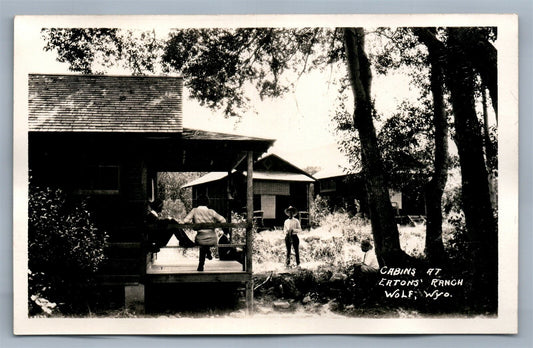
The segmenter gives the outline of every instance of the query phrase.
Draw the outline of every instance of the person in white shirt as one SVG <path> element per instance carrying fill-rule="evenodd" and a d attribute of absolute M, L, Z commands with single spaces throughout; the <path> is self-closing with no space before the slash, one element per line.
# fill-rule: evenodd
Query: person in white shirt
<path fill-rule="evenodd" d="M 291 244 L 294 249 L 295 253 L 296 265 L 298 266 L 300 264 L 299 251 L 299 242 L 298 233 L 301 232 L 301 226 L 299 220 L 295 218 L 297 212 L 296 208 L 290 206 L 285 210 L 285 214 L 289 217 L 284 221 L 285 242 L 287 250 L 286 265 L 290 267 Z"/>
<path fill-rule="evenodd" d="M 198 207 L 192 209 L 190 213 L 183 220 L 184 223 L 193 223 L 197 224 L 206 223 L 225 223 L 226 219 L 220 215 L 214 210 L 208 208 L 209 200 L 207 196 L 200 196 L 197 201 L 198 203 Z M 211 246 L 215 246 L 217 243 L 217 236 L 214 229 L 199 229 L 195 238 L 195 243 L 200 246 L 199 257 L 199 263 L 197 271 L 203 271 L 206 256 L 210 260 L 212 259 L 212 255 L 210 249 Z"/>

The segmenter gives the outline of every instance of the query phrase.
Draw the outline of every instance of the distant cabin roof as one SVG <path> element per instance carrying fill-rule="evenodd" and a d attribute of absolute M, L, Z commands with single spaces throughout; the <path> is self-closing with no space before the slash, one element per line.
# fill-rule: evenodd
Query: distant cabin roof
<path fill-rule="evenodd" d="M 306 175 L 297 173 L 273 172 L 253 171 L 253 179 L 263 180 L 286 181 L 312 182 L 316 181 L 315 180 Z M 248 174 L 245 171 L 244 175 Z"/>
<path fill-rule="evenodd" d="M 302 174 L 294 173 L 277 172 L 273 172 L 253 171 L 253 179 L 258 180 L 286 181 L 307 182 L 314 182 L 314 180 L 307 176 Z M 220 180 L 228 176 L 228 172 L 211 172 L 201 177 L 182 186 L 182 188 L 186 188 Z M 246 176 L 247 174 L 246 172 L 242 173 Z"/>
<path fill-rule="evenodd" d="M 270 139 L 254 137 L 225 133 L 221 133 L 209 131 L 200 130 L 196 129 L 184 128 L 183 131 L 182 139 L 197 140 L 223 140 L 246 141 L 263 141 L 274 143 L 275 139 Z"/>
<path fill-rule="evenodd" d="M 228 173 L 226 172 L 211 172 L 207 174 L 184 185 L 180 188 L 185 188 L 195 186 L 206 183 L 220 180 L 226 177 Z"/>
<path fill-rule="evenodd" d="M 346 173 L 341 167 L 338 166 L 334 167 L 328 168 L 321 170 L 313 175 L 317 180 L 319 180 L 329 178 L 337 177 L 349 175 L 349 173 Z"/>
<path fill-rule="evenodd" d="M 53 75 L 29 74 L 29 130 L 44 132 L 138 132 L 161 133 L 179 133 L 183 132 L 182 119 L 182 98 L 183 82 L 181 77 L 112 76 L 96 75 Z"/>
<path fill-rule="evenodd" d="M 310 182 L 314 182 L 315 178 L 304 171 L 278 156 L 274 154 L 269 154 L 254 163 L 253 179 L 260 180 L 283 181 Z M 182 188 L 195 186 L 206 183 L 220 180 L 226 177 L 229 174 L 226 172 L 211 172 L 182 186 Z M 245 175 L 248 174 L 243 170 L 239 170 Z M 237 170 L 233 170 L 234 173 Z"/>

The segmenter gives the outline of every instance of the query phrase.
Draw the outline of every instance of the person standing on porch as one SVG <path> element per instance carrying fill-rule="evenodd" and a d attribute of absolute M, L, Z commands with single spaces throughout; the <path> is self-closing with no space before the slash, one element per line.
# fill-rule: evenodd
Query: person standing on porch
<path fill-rule="evenodd" d="M 285 211 L 285 214 L 289 217 L 284 221 L 285 242 L 287 250 L 286 265 L 290 267 L 291 245 L 294 249 L 295 253 L 296 264 L 298 267 L 300 263 L 299 252 L 299 241 L 298 234 L 302 229 L 299 220 L 295 218 L 297 211 L 293 206 L 289 206 Z"/>
<path fill-rule="evenodd" d="M 202 223 L 225 223 L 226 219 L 220 215 L 214 210 L 208 208 L 209 200 L 207 196 L 202 195 L 197 199 L 198 206 L 192 209 L 190 213 L 183 220 L 184 223 L 193 223 L 197 224 Z M 199 262 L 197 271 L 203 271 L 206 257 L 211 261 L 212 257 L 210 247 L 217 245 L 217 236 L 214 229 L 199 229 L 195 238 L 195 243 L 200 246 L 199 255 Z"/>

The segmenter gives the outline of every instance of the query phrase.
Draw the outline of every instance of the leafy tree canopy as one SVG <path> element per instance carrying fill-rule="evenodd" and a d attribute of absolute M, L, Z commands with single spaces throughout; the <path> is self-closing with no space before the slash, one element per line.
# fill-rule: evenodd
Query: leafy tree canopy
<path fill-rule="evenodd" d="M 292 73 L 295 78 L 315 68 L 323 68 L 328 64 L 339 60 L 343 54 L 342 40 L 336 30 L 325 28 L 278 29 L 274 28 L 204 29 L 188 29 L 172 30 L 165 39 L 157 38 L 155 31 L 138 32 L 133 30 L 76 28 L 72 29 L 46 28 L 41 31 L 46 43 L 45 50 L 58 52 L 58 61 L 69 63 L 69 70 L 86 73 L 100 73 L 114 65 L 123 67 L 135 74 L 172 73 L 181 74 L 192 97 L 196 98 L 200 103 L 213 109 L 220 109 L 228 116 L 238 116 L 249 107 L 250 98 L 245 92 L 245 87 L 254 86 L 260 97 L 277 97 L 287 92 L 295 81 L 283 77 L 283 73 Z"/>

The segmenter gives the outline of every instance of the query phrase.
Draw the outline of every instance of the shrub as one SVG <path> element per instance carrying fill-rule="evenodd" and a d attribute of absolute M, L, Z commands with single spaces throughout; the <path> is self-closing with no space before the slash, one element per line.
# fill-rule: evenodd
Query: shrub
<path fill-rule="evenodd" d="M 107 239 L 107 233 L 96 228 L 92 221 L 85 200 L 67 200 L 66 196 L 60 189 L 42 188 L 30 186 L 29 199 L 28 243 L 29 265 L 29 292 L 30 312 L 41 309 L 47 312 L 43 307 L 47 300 L 63 304 L 64 309 L 74 309 L 80 304 L 75 302 L 86 295 L 86 289 L 92 284 L 91 277 L 98 269 L 100 265 L 104 260 L 104 249 Z"/>
<path fill-rule="evenodd" d="M 465 216 L 462 212 L 450 214 L 448 218 L 448 225 L 443 230 L 443 239 L 446 250 L 452 261 L 457 264 L 470 264 L 472 261 L 471 256 L 472 258 L 471 242 L 470 244 L 466 228 Z"/>
<path fill-rule="evenodd" d="M 188 212 L 186 207 L 181 200 L 179 200 L 165 199 L 163 202 L 163 206 L 162 210 L 160 214 L 161 217 L 170 217 L 178 219 L 182 219 L 186 216 Z"/>
<path fill-rule="evenodd" d="M 330 209 L 329 202 L 327 198 L 323 198 L 318 194 L 312 203 L 310 207 L 310 219 L 312 227 L 316 227 L 322 224 L 323 220 L 330 214 Z"/>

